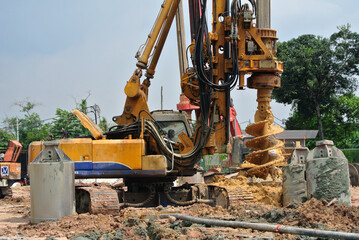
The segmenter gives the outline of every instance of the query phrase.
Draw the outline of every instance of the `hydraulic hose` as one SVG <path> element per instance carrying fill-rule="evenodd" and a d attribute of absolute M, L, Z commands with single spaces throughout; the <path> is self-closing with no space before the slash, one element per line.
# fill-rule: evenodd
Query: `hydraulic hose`
<path fill-rule="evenodd" d="M 199 139 L 192 150 L 186 153 L 182 154 L 174 153 L 168 148 L 166 143 L 161 135 L 159 130 L 153 121 L 145 119 L 144 125 L 145 131 L 151 135 L 155 140 L 159 148 L 168 159 L 172 159 L 174 156 L 176 166 L 187 167 L 192 166 L 199 160 L 199 156 L 202 152 L 203 148 L 207 142 L 210 136 L 213 125 L 214 119 L 213 113 L 210 119 L 210 125 L 209 127 L 202 123 L 202 129 L 200 134 Z M 215 112 L 216 105 L 214 100 L 213 105 L 213 112 Z"/>
<path fill-rule="evenodd" d="M 351 233 L 332 231 L 319 230 L 315 229 L 300 228 L 281 225 L 274 225 L 268 224 L 254 223 L 235 221 L 229 221 L 214 219 L 208 219 L 198 218 L 180 214 L 164 214 L 160 216 L 164 218 L 171 216 L 175 217 L 175 218 L 196 223 L 214 226 L 228 227 L 237 228 L 248 228 L 256 230 L 271 232 L 280 233 L 292 234 L 297 235 L 303 235 L 315 237 L 335 238 L 340 239 L 359 239 L 359 234 L 355 233 Z"/>

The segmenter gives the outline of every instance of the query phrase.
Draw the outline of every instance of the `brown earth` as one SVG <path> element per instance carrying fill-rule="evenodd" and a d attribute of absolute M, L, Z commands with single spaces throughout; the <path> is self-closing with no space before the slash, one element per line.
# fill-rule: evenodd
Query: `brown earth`
<path fill-rule="evenodd" d="M 352 187 L 351 190 L 351 194 L 352 206 L 355 207 L 359 207 L 359 187 Z"/>
<path fill-rule="evenodd" d="M 239 190 L 243 191 L 243 194 L 253 198 L 253 202 L 256 203 L 267 204 L 280 207 L 282 204 L 282 192 L 281 183 L 275 182 L 254 182 L 256 181 L 249 182 L 248 178 L 244 176 L 239 175 L 229 178 L 219 175 L 220 176 L 215 176 L 214 181 L 214 185 L 225 187 L 230 194 Z"/>
<path fill-rule="evenodd" d="M 199 204 L 187 207 L 126 208 L 120 211 L 118 215 L 103 215 L 77 214 L 63 218 L 56 222 L 46 222 L 35 225 L 30 225 L 30 204 L 29 187 L 14 188 L 14 197 L 0 200 L 0 237 L 21 236 L 44 239 L 50 237 L 79 240 L 83 237 L 90 239 L 245 239 L 252 236 L 262 236 L 262 239 L 301 239 L 296 236 L 284 235 L 255 231 L 248 229 L 238 229 L 210 227 L 198 224 L 192 224 L 188 222 L 174 219 L 162 219 L 158 216 L 163 213 L 179 213 L 197 217 L 213 218 L 217 219 L 279 224 L 329 230 L 337 230 L 349 232 L 359 232 L 359 188 L 351 188 L 354 207 L 339 206 L 335 204 L 327 207 L 327 202 L 313 199 L 297 207 L 287 208 L 276 207 L 280 187 L 255 184 L 248 184 L 253 194 L 253 202 L 241 201 L 236 201 L 227 209 Z M 244 178 L 239 177 L 235 183 L 243 183 L 239 187 L 247 184 Z M 219 180 L 227 181 L 228 189 L 235 190 L 234 184 L 224 179 Z"/>

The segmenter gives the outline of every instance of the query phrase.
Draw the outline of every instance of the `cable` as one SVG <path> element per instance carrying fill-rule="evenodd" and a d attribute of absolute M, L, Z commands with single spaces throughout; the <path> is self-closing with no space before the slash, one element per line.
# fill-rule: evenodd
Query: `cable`
<path fill-rule="evenodd" d="M 215 84 L 213 81 L 213 73 L 212 54 L 210 50 L 210 45 L 209 40 L 207 23 L 203 13 L 206 11 L 206 5 L 207 1 L 205 0 L 201 3 L 202 11 L 202 16 L 200 19 L 200 24 L 196 35 L 195 54 L 194 67 L 200 81 L 206 85 L 218 91 L 222 91 L 229 87 L 229 88 L 233 88 L 237 84 L 239 71 L 238 68 L 238 58 L 237 35 L 236 31 L 237 27 L 232 27 L 231 53 L 232 63 L 232 72 L 223 84 Z M 237 5 L 232 3 L 232 22 L 237 23 Z M 206 41 L 207 49 L 207 55 L 208 61 L 205 60 L 203 52 L 204 47 L 203 42 L 203 37 Z M 207 69 L 204 68 L 208 65 Z M 237 3 L 237 0 L 233 2 Z"/>
<path fill-rule="evenodd" d="M 254 0 L 249 0 L 249 1 L 252 5 L 254 16 L 256 16 L 257 6 L 256 5 L 256 1 Z"/>

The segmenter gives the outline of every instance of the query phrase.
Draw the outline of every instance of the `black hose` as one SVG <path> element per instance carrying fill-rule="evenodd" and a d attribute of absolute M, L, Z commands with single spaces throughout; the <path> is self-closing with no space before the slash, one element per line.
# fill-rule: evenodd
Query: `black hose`
<path fill-rule="evenodd" d="M 298 235 L 303 235 L 315 237 L 335 238 L 340 239 L 359 239 L 359 234 L 355 233 L 351 233 L 332 231 L 328 231 L 313 229 L 309 229 L 294 227 L 279 225 L 264 224 L 258 223 L 254 223 L 235 221 L 227 221 L 215 219 L 208 219 L 198 218 L 180 214 L 164 214 L 160 217 L 167 217 L 172 216 L 179 219 L 196 223 L 214 226 L 228 227 L 237 228 L 248 228 L 262 231 L 266 231 L 270 232 L 291 234 Z"/>
<path fill-rule="evenodd" d="M 237 84 L 238 78 L 238 53 L 237 40 L 233 40 L 231 44 L 232 63 L 233 67 L 232 72 L 228 77 L 224 83 L 220 84 L 215 84 L 213 81 L 213 75 L 212 56 L 209 45 L 210 46 L 208 34 L 208 29 L 205 15 L 206 7 L 207 0 L 203 0 L 203 2 L 201 5 L 202 17 L 200 18 L 200 22 L 199 26 L 197 30 L 196 39 L 194 59 L 194 67 L 200 81 L 206 85 L 218 91 L 223 91 L 227 88 L 233 88 Z M 203 36 L 205 36 L 207 47 L 207 54 L 209 67 L 206 69 L 204 69 L 205 64 L 205 60 L 203 54 L 204 45 L 203 44 Z M 232 19 L 237 17 L 237 6 L 232 6 Z M 235 20 L 231 22 L 236 22 Z"/>

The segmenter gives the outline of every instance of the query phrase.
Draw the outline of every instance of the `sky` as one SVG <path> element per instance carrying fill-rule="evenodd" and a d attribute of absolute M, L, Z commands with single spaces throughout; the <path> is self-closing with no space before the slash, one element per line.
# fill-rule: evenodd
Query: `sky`
<path fill-rule="evenodd" d="M 125 99 L 124 88 L 136 67 L 135 53 L 145 41 L 154 22 L 163 0 L 75 0 L 0 0 L 0 128 L 3 127 L 2 120 L 7 117 L 23 116 L 16 103 L 29 100 L 39 105 L 34 110 L 40 114 L 41 119 L 53 118 L 57 107 L 71 111 L 82 98 L 88 97 L 88 105 L 98 104 L 102 114 L 109 122 L 113 116 L 122 114 Z M 272 0 L 272 28 L 278 30 L 277 35 L 281 41 L 286 41 L 304 34 L 313 34 L 328 37 L 337 30 L 337 26 L 350 23 L 353 31 L 359 32 L 359 0 Z M 164 109 L 176 109 L 180 93 L 180 80 L 178 63 L 177 46 L 175 31 L 171 30 L 163 51 L 149 90 L 149 110 L 160 109 L 161 103 L 160 90 L 163 85 Z M 256 90 L 247 89 L 243 91 L 233 90 L 231 94 L 238 114 L 238 120 L 243 128 L 253 120 L 257 105 L 256 100 Z M 278 124 L 290 115 L 290 106 L 272 102 L 272 110 Z M 187 39 L 189 35 L 188 21 L 185 22 Z M 184 1 L 185 17 L 188 10 L 187 1 Z"/>

